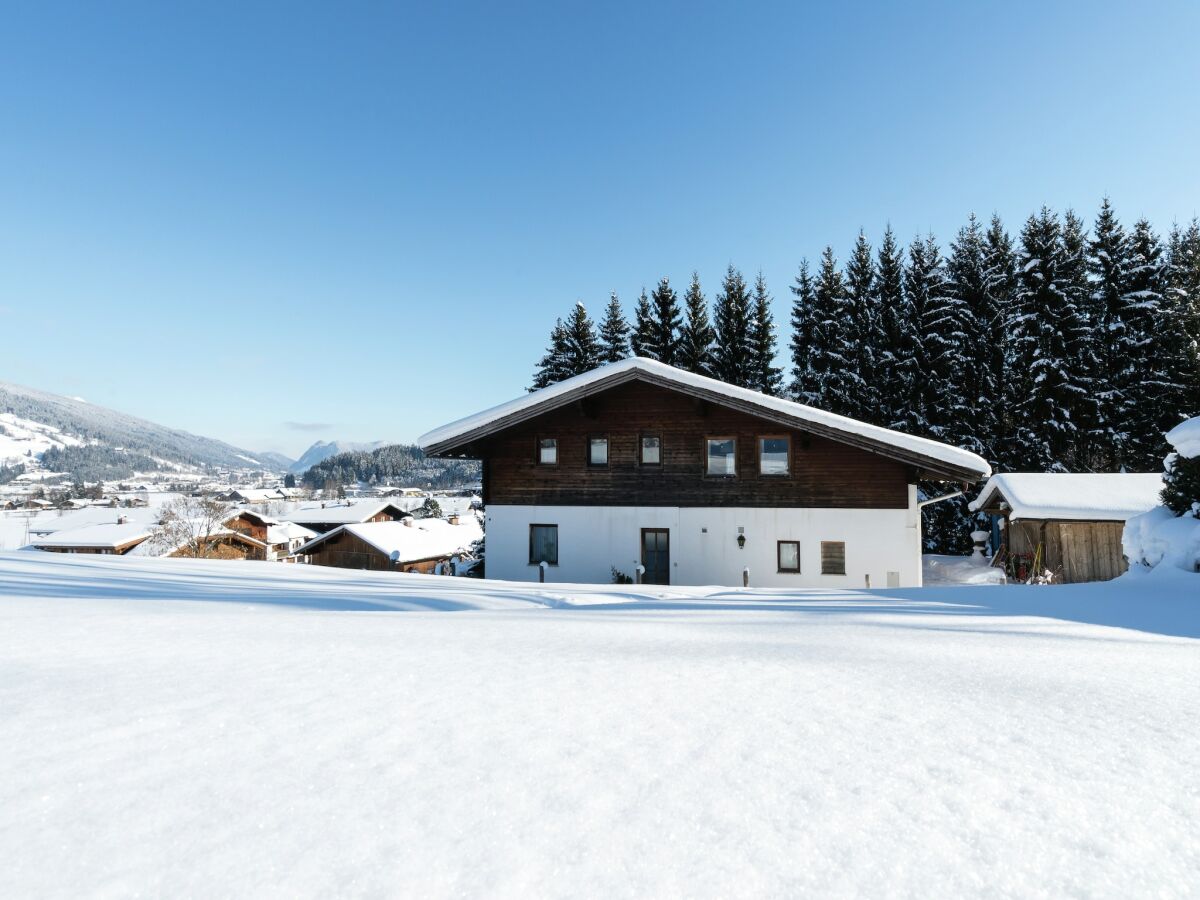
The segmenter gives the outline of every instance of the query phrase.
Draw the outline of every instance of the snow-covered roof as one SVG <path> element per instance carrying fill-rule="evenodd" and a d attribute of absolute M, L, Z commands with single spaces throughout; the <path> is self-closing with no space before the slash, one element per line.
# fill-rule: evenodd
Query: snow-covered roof
<path fill-rule="evenodd" d="M 366 500 L 362 501 L 342 501 L 335 503 L 303 505 L 296 509 L 278 516 L 281 520 L 299 523 L 338 524 L 361 523 L 373 517 L 386 508 L 393 507 L 404 512 L 397 504 L 390 500 Z"/>
<path fill-rule="evenodd" d="M 83 509 L 66 512 L 60 515 L 40 515 L 30 522 L 29 533 L 35 536 L 82 528 L 90 525 L 116 524 L 119 518 L 126 518 L 130 523 L 138 522 L 149 525 L 156 523 L 160 514 L 160 510 L 147 507 L 121 508 L 99 507 L 88 507 Z"/>
<path fill-rule="evenodd" d="M 272 545 L 285 543 L 298 539 L 308 541 L 318 536 L 318 533 L 301 525 L 289 521 L 277 524 L 268 524 L 267 529 L 267 542 Z"/>
<path fill-rule="evenodd" d="M 192 539 L 188 538 L 167 546 L 160 540 L 148 540 L 139 544 L 130 551 L 129 556 L 164 557 L 169 556 L 190 544 Z M 259 548 L 265 548 L 266 544 L 244 533 L 225 527 L 212 529 L 208 536 L 211 541 L 224 538 L 243 543 Z M 198 524 L 194 531 L 197 536 L 203 532 L 204 524 Z"/>
<path fill-rule="evenodd" d="M 319 537 L 300 548 L 297 552 L 302 554 L 343 532 L 352 534 L 395 560 L 397 564 L 446 557 L 467 549 L 483 536 L 482 526 L 477 516 L 462 516 L 456 525 L 444 519 L 432 518 L 412 521 L 410 525 L 393 521 L 344 525 Z"/>
<path fill-rule="evenodd" d="M 1184 421 L 1166 434 L 1166 438 L 1180 456 L 1187 458 L 1193 458 L 1200 457 L 1200 415 Z"/>
<path fill-rule="evenodd" d="M 92 549 L 116 549 L 150 538 L 152 526 L 148 523 L 131 521 L 124 523 L 91 524 L 76 528 L 61 530 L 36 539 L 31 542 L 34 547 L 43 548 L 63 548 L 74 547 Z"/>
<path fill-rule="evenodd" d="M 567 404 L 583 396 L 597 393 L 628 381 L 639 380 L 681 391 L 720 405 L 730 406 L 849 444 L 903 459 L 958 479 L 977 480 L 990 474 L 990 465 L 979 455 L 944 443 L 891 430 L 781 398 L 774 397 L 689 372 L 650 359 L 631 357 L 571 378 L 443 426 L 421 436 L 417 441 L 430 456 L 452 452 L 477 439 Z"/>
<path fill-rule="evenodd" d="M 1008 503 L 1010 520 L 1034 519 L 1102 521 L 1122 521 L 1152 508 L 1160 503 L 1159 495 L 1163 485 L 1159 474 L 1117 473 L 1004 473 L 991 476 L 978 496 L 970 505 L 971 510 L 993 509 L 1001 502 Z"/>

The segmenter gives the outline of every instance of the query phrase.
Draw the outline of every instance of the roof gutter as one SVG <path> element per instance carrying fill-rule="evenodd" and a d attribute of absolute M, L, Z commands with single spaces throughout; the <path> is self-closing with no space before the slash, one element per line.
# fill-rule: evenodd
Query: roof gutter
<path fill-rule="evenodd" d="M 953 492 L 930 499 L 918 502 L 918 508 L 923 508 L 929 505 L 960 496 L 961 496 L 965 493 L 961 490 Z"/>

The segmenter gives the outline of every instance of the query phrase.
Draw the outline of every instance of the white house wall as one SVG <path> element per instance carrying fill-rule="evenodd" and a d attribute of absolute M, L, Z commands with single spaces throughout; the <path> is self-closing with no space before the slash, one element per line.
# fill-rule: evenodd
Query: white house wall
<path fill-rule="evenodd" d="M 486 508 L 486 569 L 488 578 L 537 581 L 539 567 L 528 564 L 530 524 L 558 525 L 559 564 L 548 568 L 547 582 L 609 583 L 613 567 L 632 577 L 640 556 L 641 528 L 667 528 L 670 533 L 671 583 L 682 585 L 741 585 L 743 568 L 750 568 L 750 585 L 768 587 L 864 587 L 869 574 L 871 587 L 886 587 L 898 577 L 901 588 L 921 585 L 921 548 L 920 519 L 914 488 L 910 487 L 909 509 L 619 507 L 495 505 Z M 820 542 L 845 542 L 846 576 L 820 574 Z M 800 541 L 801 573 L 782 573 L 777 570 L 777 542 L 781 540 Z M 745 548 L 738 549 L 738 527 L 745 529 Z"/>

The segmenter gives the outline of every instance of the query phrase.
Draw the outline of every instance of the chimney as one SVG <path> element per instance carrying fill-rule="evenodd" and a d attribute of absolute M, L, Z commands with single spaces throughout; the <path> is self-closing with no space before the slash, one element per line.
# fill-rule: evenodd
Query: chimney
<path fill-rule="evenodd" d="M 458 514 L 451 514 L 448 518 L 449 524 L 456 526 L 460 524 Z"/>
<path fill-rule="evenodd" d="M 123 515 L 118 516 L 116 524 L 121 525 L 127 524 L 129 520 L 127 516 Z"/>
<path fill-rule="evenodd" d="M 401 521 L 406 527 L 411 527 L 413 522 L 413 516 L 404 516 Z"/>

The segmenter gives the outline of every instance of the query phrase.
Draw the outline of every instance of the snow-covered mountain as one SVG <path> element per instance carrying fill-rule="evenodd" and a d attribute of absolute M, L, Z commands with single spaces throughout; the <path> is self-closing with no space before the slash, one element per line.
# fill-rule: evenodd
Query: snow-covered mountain
<path fill-rule="evenodd" d="M 384 441 L 365 442 L 336 441 L 317 441 L 304 452 L 299 459 L 290 465 L 289 471 L 298 475 L 306 471 L 314 465 L 334 455 L 350 452 L 368 452 L 388 444 Z"/>
<path fill-rule="evenodd" d="M 114 477 L 125 477 L 129 470 L 177 466 L 193 468 L 217 467 L 235 469 L 259 468 L 269 471 L 284 471 L 291 460 L 277 454 L 246 451 L 223 442 L 171 428 L 84 401 L 10 383 L 0 382 L 0 465 L 43 463 L 56 471 L 70 472 L 89 481 L 110 470 Z"/>

